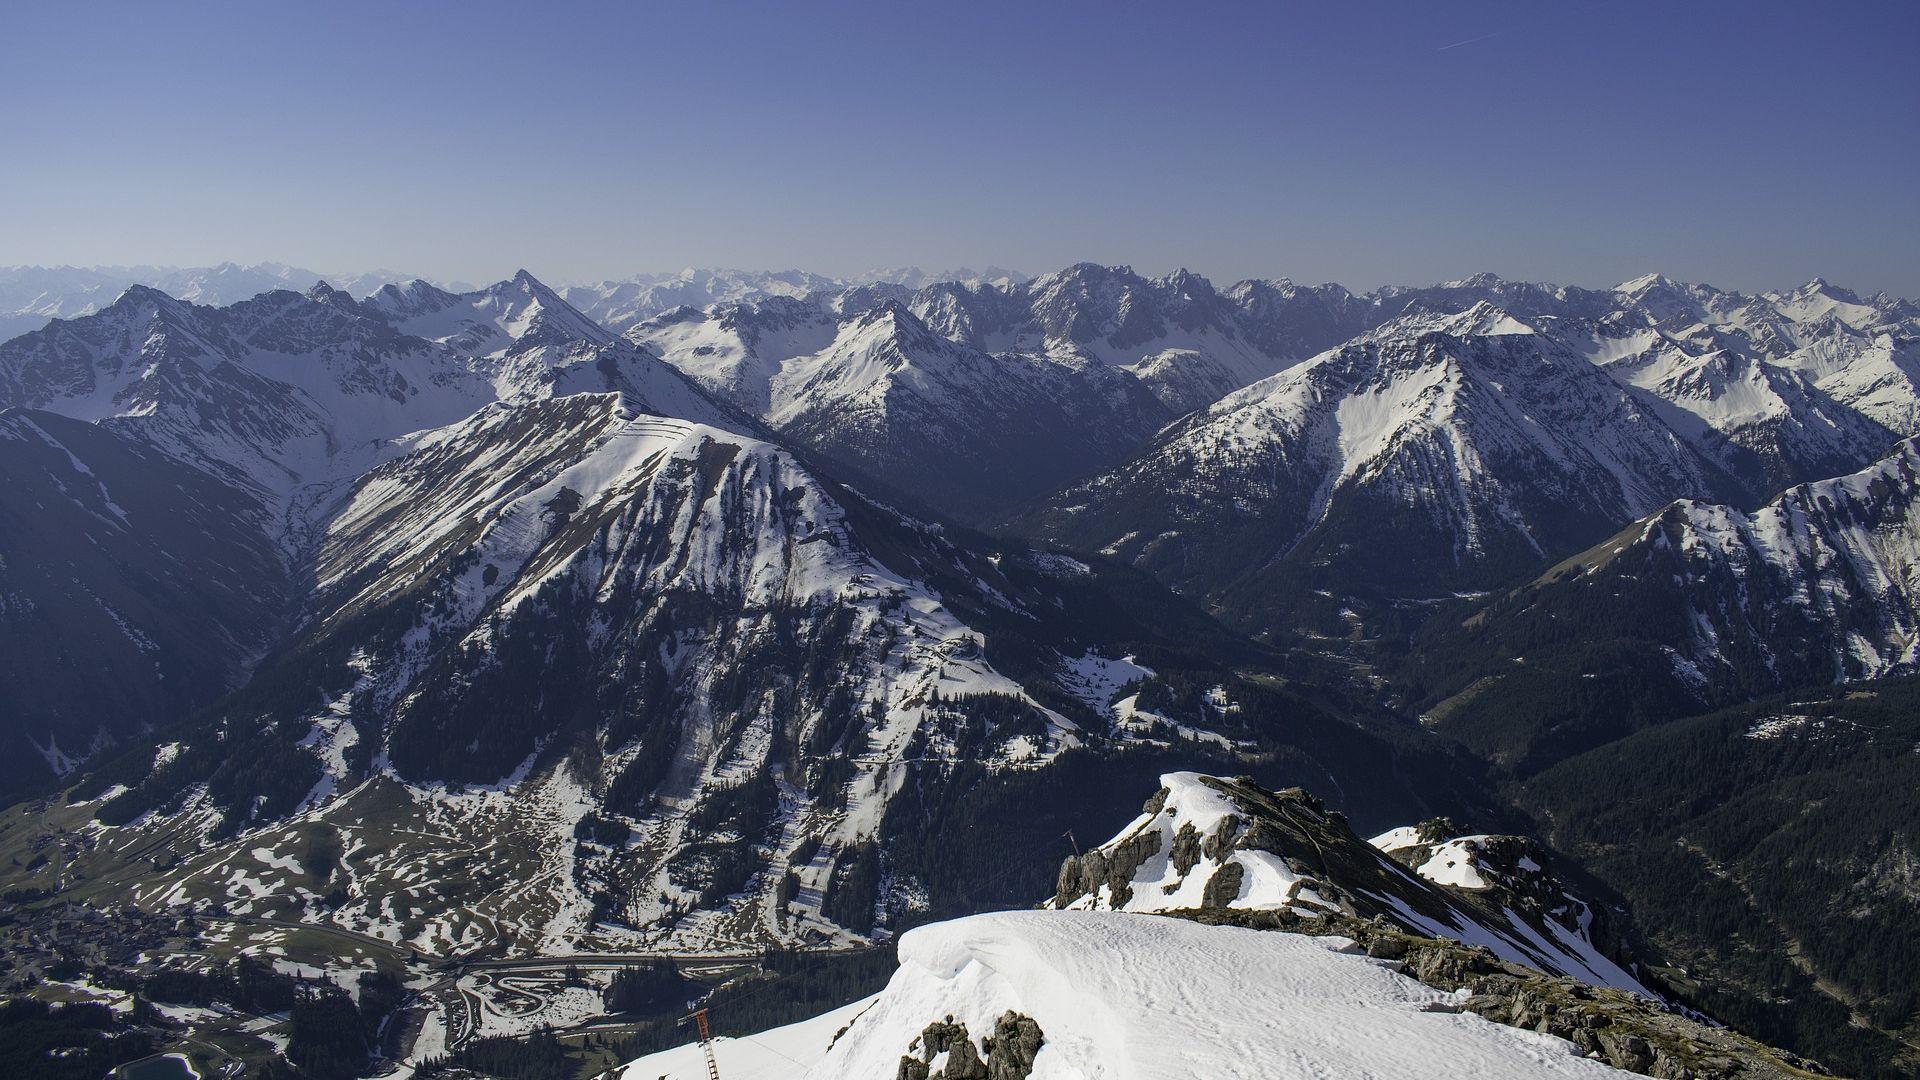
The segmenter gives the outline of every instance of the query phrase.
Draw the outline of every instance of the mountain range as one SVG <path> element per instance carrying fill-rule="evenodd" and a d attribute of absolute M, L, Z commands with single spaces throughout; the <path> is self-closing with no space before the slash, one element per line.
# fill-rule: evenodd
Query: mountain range
<path fill-rule="evenodd" d="M 1057 907 L 1233 920 L 1339 918 L 1485 947 L 1502 963 L 1683 1008 L 1712 1008 L 1797 1051 L 1896 1074 L 1916 1024 L 1893 969 L 1802 946 L 1772 974 L 1702 951 L 1687 912 L 1611 856 L 1625 842 L 1570 781 L 1686 733 L 1711 743 L 1733 722 L 1688 720 L 1797 687 L 1892 686 L 1916 667 L 1914 492 L 1920 476 L 1920 307 L 1816 282 L 1749 295 L 1650 277 L 1599 290 L 1477 278 L 1373 292 L 1080 265 L 1049 274 L 889 271 L 854 280 L 710 270 L 552 289 L 525 271 L 481 289 L 372 277 L 287 289 L 288 268 L 217 267 L 164 288 L 75 271 L 45 324 L 0 343 L 0 647 L 13 753 L 0 761 L 0 844 L 11 892 L 307 923 L 423 956 L 869 947 L 914 924 L 1048 895 Z M 1737 863 L 1746 903 L 1773 927 L 1835 927 L 1772 869 L 1727 850 L 1674 876 L 1703 894 Z M 1838 800 L 1808 803 L 1796 828 L 1838 836 L 1895 901 L 1851 900 L 1860 926 L 1895 934 L 1910 886 L 1845 825 Z M 1766 746 L 1876 754 L 1790 708 Z M 1772 1002 L 1788 986 L 1851 1022 L 1809 1028 Z M 1880 825 L 1896 853 L 1912 816 L 1894 808 Z M 1159 804 L 1114 834 L 1161 773 Z"/>
<path fill-rule="evenodd" d="M 1234 663 L 1275 664 L 1134 573 L 965 533 L 873 501 L 766 439 L 760 422 L 638 346 L 603 329 L 527 274 L 459 295 L 418 282 L 357 300 L 324 284 L 211 309 L 136 286 L 98 314 L 56 323 L 0 347 L 10 422 L 43 449 L 45 480 L 8 489 L 23 552 L 46 551 L 8 575 L 8 642 L 55 660 L 21 699 L 59 704 L 24 718 L 17 781 L 95 755 L 92 814 L 155 837 L 200 837 L 178 863 L 133 888 L 144 900 L 194 898 L 333 920 L 379 936 L 470 948 L 483 925 L 527 944 L 586 938 L 709 943 L 860 935 L 915 905 L 950 904 L 968 883 L 881 885 L 880 860 L 928 859 L 927 838 L 904 822 L 969 769 L 1020 778 L 1127 752 L 1148 757 L 1190 744 L 1227 757 L 1297 743 L 1296 772 L 1390 769 L 1393 743 L 1292 694 L 1240 683 Z M 435 820 L 435 831 L 469 838 L 503 828 L 543 888 L 423 899 L 418 845 L 338 878 L 251 865 L 262 827 L 303 843 L 317 830 Z M 136 516 L 159 490 L 198 492 L 196 529 L 161 529 Z M 1373 807 L 1458 805 L 1445 782 L 1368 798 Z M 181 621 L 208 580 L 235 586 L 232 609 Z M 78 657 L 105 638 L 124 676 L 104 683 Z M 1207 687 L 1245 700 L 1228 715 L 1200 700 Z M 73 532 L 40 535 L 50 507 Z M 334 887 L 355 899 L 328 908 Z"/>

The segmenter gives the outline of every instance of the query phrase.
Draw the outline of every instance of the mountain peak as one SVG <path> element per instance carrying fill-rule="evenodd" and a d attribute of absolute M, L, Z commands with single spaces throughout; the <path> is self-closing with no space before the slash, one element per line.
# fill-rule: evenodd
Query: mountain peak
<path fill-rule="evenodd" d="M 415 279 L 404 284 L 388 283 L 367 298 L 368 306 L 390 317 L 403 319 L 445 309 L 458 301 L 458 297 L 422 279 Z"/>
<path fill-rule="evenodd" d="M 334 287 L 325 280 L 318 280 L 302 294 L 310 301 L 336 306 L 350 306 L 355 303 L 348 293 Z"/>
<path fill-rule="evenodd" d="M 1835 285 L 1823 277 L 1815 276 L 1795 292 L 1806 297 L 1822 297 L 1843 303 L 1858 304 L 1862 302 L 1858 294 L 1851 290 Z"/>
<path fill-rule="evenodd" d="M 170 307 L 183 303 L 176 298 L 156 288 L 140 284 L 135 284 L 127 287 L 110 307 L 117 308 L 147 304 L 157 304 Z"/>
<path fill-rule="evenodd" d="M 1498 275 L 1491 272 L 1483 271 L 1465 278 L 1444 283 L 1440 288 L 1455 289 L 1487 289 L 1497 287 L 1507 283 Z"/>
<path fill-rule="evenodd" d="M 946 340 L 937 336 L 908 306 L 897 299 L 888 298 L 879 301 L 860 315 L 854 323 L 859 330 L 877 329 L 904 344 L 922 346 L 932 342 L 946 345 Z"/>
<path fill-rule="evenodd" d="M 1216 291 L 1212 283 L 1208 278 L 1184 268 L 1179 268 L 1162 279 L 1162 284 L 1185 297 L 1195 299 L 1214 296 Z"/>
<path fill-rule="evenodd" d="M 1655 292 L 1662 292 L 1685 288 L 1681 284 L 1661 273 L 1652 272 L 1621 283 L 1614 288 L 1614 292 L 1632 296 L 1639 296 Z"/>
<path fill-rule="evenodd" d="M 523 267 L 517 270 L 512 276 L 487 288 L 483 291 L 495 297 L 511 292 L 527 296 L 540 303 L 559 305 L 564 303 L 557 293 Z"/>
<path fill-rule="evenodd" d="M 1467 310 L 1449 321 L 1448 330 L 1453 333 L 1472 336 L 1496 336 L 1518 334 L 1532 334 L 1536 332 L 1533 326 L 1517 318 L 1502 307 L 1486 300 L 1479 300 Z"/>

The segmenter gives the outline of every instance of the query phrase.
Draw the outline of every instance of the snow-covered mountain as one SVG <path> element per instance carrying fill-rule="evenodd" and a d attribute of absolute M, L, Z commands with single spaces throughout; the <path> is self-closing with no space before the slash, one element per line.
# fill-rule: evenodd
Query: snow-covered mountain
<path fill-rule="evenodd" d="M 867 501 L 815 474 L 777 445 L 648 411 L 619 393 L 493 404 L 464 420 L 397 440 L 396 454 L 358 478 L 324 523 L 300 631 L 163 764 L 133 756 L 99 774 L 100 818 L 155 843 L 171 835 L 189 843 L 177 864 L 132 886 L 143 903 L 211 902 L 319 919 L 438 950 L 663 944 L 686 948 L 861 937 L 929 899 L 903 867 L 940 838 L 893 822 L 904 789 L 920 800 L 967 777 L 1045 774 L 1062 756 L 1189 742 L 1216 756 L 1261 745 L 1248 717 L 1173 708 L 1163 726 L 1120 724 L 1106 701 L 1124 683 L 1153 688 L 1153 670 L 1117 657 L 1126 642 L 1180 635 L 1150 594 L 1137 616 L 1108 593 L 1145 583 L 1052 555 L 970 542 Z M 401 831 L 418 838 L 332 882 L 295 864 L 260 866 L 256 851 L 296 847 L 314 829 Z M 482 842 L 494 852 L 481 879 L 424 874 L 421 868 Z M 1342 745 L 1337 724 L 1311 735 L 1320 745 Z M 232 772 L 236 751 L 263 768 Z"/>
<path fill-rule="evenodd" d="M 1459 636 L 1493 643 L 1539 629 L 1544 620 L 1566 622 L 1566 633 L 1579 634 L 1582 627 L 1634 612 L 1629 636 L 1666 653 L 1668 676 L 1706 705 L 1779 688 L 1912 672 L 1920 662 L 1920 484 L 1920 442 L 1906 440 L 1875 464 L 1849 475 L 1794 487 L 1754 512 L 1691 500 L 1678 501 L 1504 599 Z M 1560 634 L 1540 640 L 1548 648 Z"/>
<path fill-rule="evenodd" d="M 1390 288 L 1359 296 L 1336 285 L 1302 286 L 1286 281 L 1243 281 L 1223 291 L 1189 271 L 1149 280 L 1127 268 L 1082 264 L 1029 280 L 999 283 L 938 282 L 910 291 L 898 283 L 821 289 L 671 309 L 624 331 L 719 394 L 781 427 L 777 414 L 858 415 L 858 426 L 903 427 L 934 423 L 937 444 L 978 423 L 971 439 L 1043 461 L 1071 460 L 1071 467 L 1050 471 L 1043 488 L 1105 466 L 1119 466 L 1165 419 L 1209 405 L 1334 347 L 1437 330 L 1478 338 L 1526 331 L 1567 366 L 1597 366 L 1621 383 L 1654 427 L 1682 440 L 1717 478 L 1709 486 L 1661 485 L 1641 511 L 1677 495 L 1759 498 L 1789 484 L 1856 467 L 1920 425 L 1914 344 L 1920 333 L 1913 305 L 1884 296 L 1865 300 L 1819 281 L 1791 292 L 1752 296 L 1649 277 L 1607 291 L 1508 281 L 1487 274 L 1425 288 Z M 985 384 L 955 383 L 962 397 L 994 402 L 1011 372 L 1070 415 L 1047 426 L 1087 449 L 1074 455 L 1032 432 L 1006 431 L 948 405 L 893 420 L 887 403 L 849 398 L 872 382 L 869 374 L 821 377 L 825 354 L 871 312 L 901 305 L 934 336 L 999 359 L 970 365 Z M 995 485 L 980 498 L 943 501 L 952 491 L 875 440 L 842 433 L 837 459 L 898 490 L 925 492 L 936 509 L 986 523 L 1036 494 Z M 1574 464 L 1574 548 L 1632 517 L 1634 500 L 1584 488 Z M 1126 383 L 1109 375 L 1124 375 L 1158 399 L 1159 409 L 1086 410 L 1077 402 L 1118 400 Z M 1453 532 L 1485 533 L 1481 522 L 1458 526 L 1431 555 L 1476 557 Z M 834 456 L 833 434 L 810 428 L 793 436 Z M 1131 531 L 1149 539 L 1169 530 L 1144 520 L 1103 538 L 1099 547 Z M 1573 549 L 1545 535 L 1533 538 L 1557 554 Z M 1256 508 L 1261 499 L 1236 491 L 1240 512 Z M 1520 395 L 1526 386 L 1501 382 L 1490 393 Z M 1503 508 L 1480 506 L 1464 516 L 1506 516 Z M 1296 534 L 1261 537 L 1265 553 Z M 1540 403 L 1533 397 L 1513 403 L 1523 413 Z M 778 381 L 791 400 L 774 401 Z M 1081 379 L 1060 381 L 1063 366 Z M 1099 375 L 1100 387 L 1078 385 Z"/>
<path fill-rule="evenodd" d="M 1299 788 L 1273 792 L 1243 780 L 1227 780 L 1193 773 L 1168 773 L 1137 819 L 1109 841 L 1062 864 L 1054 908 L 1143 912 L 1232 909 L 1383 920 L 1406 931 L 1486 947 L 1503 960 L 1589 983 L 1649 995 L 1643 984 L 1595 941 L 1596 910 L 1568 892 L 1543 869 L 1548 854 L 1529 840 L 1514 836 L 1434 837 L 1432 828 L 1402 827 L 1365 842 L 1339 817 Z"/>
<path fill-rule="evenodd" d="M 1619 338 L 1599 338 L 1598 351 L 1610 373 L 1674 406 L 1666 418 L 1754 491 L 1770 491 L 1812 477 L 1847 470 L 1885 450 L 1902 430 L 1914 430 L 1911 417 L 1889 416 L 1890 424 L 1846 399 L 1855 398 L 1798 367 L 1709 344 L 1702 350 L 1649 330 Z"/>
<path fill-rule="evenodd" d="M 1023 502 L 1042 497 L 1062 483 L 1120 460 L 1172 414 L 1136 380 L 1103 364 L 1072 358 L 989 352 L 941 336 L 898 300 L 841 295 L 839 312 L 792 300 L 669 312 L 628 332 L 707 388 L 762 417 L 783 436 L 881 487 L 965 520 L 988 520 Z"/>
<path fill-rule="evenodd" d="M 123 537 L 97 512 L 83 519 L 96 549 L 128 557 L 113 573 L 169 581 L 191 570 L 201 580 L 175 582 L 177 595 L 234 586 L 248 595 L 239 608 L 213 602 L 199 609 L 221 624 L 182 623 L 170 604 L 110 599 L 110 584 L 87 572 L 60 579 L 66 614 L 50 623 L 30 614 L 29 596 L 48 606 L 46 568 L 10 554 L 0 585 L 21 598 L 0 621 L 0 631 L 66 660 L 38 674 L 47 701 L 64 695 L 73 706 L 29 723 L 37 746 L 57 736 L 64 764 L 158 720 L 148 703 L 201 704 L 223 692 L 273 642 L 263 628 L 290 615 L 284 581 L 296 578 L 341 486 L 400 449 L 396 437 L 458 421 L 494 400 L 534 400 L 581 391 L 619 391 L 660 410 L 701 422 L 736 424 L 744 420 L 673 370 L 565 307 L 498 304 L 501 329 L 478 321 L 506 346 L 483 357 L 401 331 L 389 310 L 319 283 L 305 294 L 273 291 L 221 308 L 193 304 L 135 285 L 103 310 L 0 343 L 0 417 L 34 410 L 85 423 L 79 426 L 36 423 L 33 430 L 72 450 L 71 469 L 56 455 L 34 480 L 23 458 L 16 494 L 50 488 L 84 505 L 91 496 L 63 473 L 86 473 L 95 453 L 114 455 L 106 500 L 149 507 L 150 521 Z M 99 618 L 124 624 L 124 635 L 165 656 L 221 648 L 226 659 L 190 680 L 162 665 L 138 664 L 119 685 L 103 686 L 77 658 L 97 650 L 93 627 Z M 481 295 L 508 298 L 549 294 L 530 279 L 515 279 Z M 273 573 L 262 573 L 255 555 L 271 552 Z"/>
<path fill-rule="evenodd" d="M 970 287 L 985 285 L 1006 289 L 1022 284 L 1030 279 L 1030 275 L 990 264 L 981 270 L 965 267 L 934 271 L 927 271 L 918 266 L 887 267 L 856 275 L 846 280 L 850 285 L 894 284 L 917 290 L 947 281 Z"/>
<path fill-rule="evenodd" d="M 1421 598 L 1506 584 L 1679 496 L 1751 505 L 1782 484 L 1854 467 L 1920 422 L 1913 305 L 1815 284 L 1754 297 L 1648 278 L 1613 290 L 1577 290 L 1481 278 L 1366 296 L 1276 282 L 1243 283 L 1223 292 L 1184 272 L 1150 281 L 1121 268 L 1078 266 L 1023 283 L 849 286 L 707 305 L 677 308 L 616 335 L 527 273 L 470 293 L 388 283 L 363 300 L 331 287 L 270 291 L 218 308 L 135 285 L 97 312 L 0 343 L 0 408 L 34 408 L 101 425 L 235 488 L 228 505 L 291 557 L 309 550 L 335 499 L 368 469 L 400 450 L 397 437 L 455 423 L 487 405 L 591 392 L 622 392 L 654 413 L 756 436 L 772 432 L 880 496 L 985 523 L 1084 475 L 1022 526 L 1077 548 L 1108 550 L 1269 630 L 1273 599 L 1297 600 L 1324 622 L 1365 595 Z M 1202 398 L 1275 366 L 1284 369 L 1165 428 L 1187 385 Z M 1303 364 L 1289 357 L 1397 309 L 1401 313 Z M 62 745 L 93 744 L 96 734 L 68 732 Z"/>
<path fill-rule="evenodd" d="M 1301 290 L 1289 285 L 1247 286 L 1231 297 L 1218 294 L 1205 279 L 1183 272 L 1152 281 L 1130 271 L 1086 264 L 1026 282 L 939 282 L 911 292 L 899 285 L 870 285 L 672 310 L 626 329 L 627 335 L 790 437 L 894 491 L 912 493 L 944 513 L 986 522 L 1069 481 L 1122 460 L 1169 420 L 1364 328 L 1363 306 L 1339 289 Z M 1250 330 L 1243 306 L 1269 319 L 1262 334 Z"/>
<path fill-rule="evenodd" d="M 1250 605 L 1311 579 L 1311 588 L 1416 595 L 1495 585 L 1549 553 L 1569 551 L 1683 493 L 1732 493 L 1740 489 L 1694 444 L 1663 422 L 1652 397 L 1619 382 L 1578 352 L 1488 304 L 1452 316 L 1410 315 L 1233 395 L 1168 427 L 1135 459 L 1058 495 L 1026 527 L 1070 546 L 1108 551 L 1203 595 L 1238 590 Z"/>
<path fill-rule="evenodd" d="M 365 469 L 382 440 L 465 417 L 487 402 L 597 389 L 618 389 L 661 398 L 659 405 L 704 419 L 719 417 L 718 408 L 676 373 L 602 329 L 525 273 L 475 294 L 449 294 L 423 282 L 385 287 L 363 302 L 320 282 L 303 294 L 280 289 L 223 307 L 196 305 L 143 286 L 132 286 L 107 308 L 0 344 L 0 407 L 39 408 L 132 431 L 198 468 L 221 466 L 261 492 L 277 494 Z"/>
<path fill-rule="evenodd" d="M 190 574 L 259 587 L 180 626 L 123 597 L 112 572 L 90 564 L 52 584 L 9 570 L 27 602 L 9 609 L 4 629 L 55 655 L 79 655 L 105 625 L 171 663 L 132 675 L 125 705 L 83 687 L 88 669 L 71 663 L 48 692 L 107 706 L 35 719 L 32 745 L 61 768 L 97 749 L 90 783 L 103 820 L 180 851 L 181 862 L 137 886 L 147 902 L 206 901 L 303 914 L 441 949 L 472 949 L 485 933 L 527 948 L 554 941 L 741 943 L 860 936 L 928 899 L 905 870 L 937 840 L 893 813 L 904 785 L 915 816 L 979 769 L 1012 777 L 1045 770 L 1066 752 L 1183 747 L 1215 760 L 1262 753 L 1272 724 L 1296 761 L 1369 762 L 1372 737 L 1290 696 L 1241 684 L 1230 666 L 1256 654 L 1134 573 L 949 532 L 854 493 L 760 435 L 759 425 L 524 275 L 472 294 L 397 285 L 361 302 L 323 285 L 208 309 L 136 287 L 107 309 L 0 345 L 0 385 L 12 418 L 50 417 L 21 437 L 58 429 L 84 467 L 51 450 L 23 458 L 22 501 L 59 493 L 85 521 L 111 518 L 121 484 L 197 493 L 198 529 L 156 528 L 109 550 L 135 575 Z M 1001 361 L 933 335 L 900 305 L 883 303 L 848 316 L 809 374 L 849 401 L 886 398 L 896 420 L 920 400 L 995 418 L 967 393 L 997 377 L 972 367 Z M 254 868 L 254 851 L 372 822 L 426 836 L 343 885 L 290 865 Z M 423 883 L 417 867 L 478 836 L 494 836 L 527 888 L 474 893 L 471 882 Z M 127 443 L 139 476 L 95 468 L 82 440 Z M 176 725 L 239 684 L 156 756 L 137 737 L 148 724 Z M 80 597 L 71 627 L 25 617 L 56 588 Z M 1036 409 L 1075 395 L 1002 377 Z M 1194 685 L 1254 702 L 1244 714 L 1202 704 Z M 1173 656 L 1175 683 L 1158 677 L 1139 649 Z M 1152 711 L 1112 704 L 1127 685 Z M 901 429 L 872 428 L 918 454 Z M 96 499 L 85 468 L 111 485 Z"/>
<path fill-rule="evenodd" d="M 454 294 L 417 279 L 403 287 L 390 283 L 367 298 L 365 304 L 403 333 L 444 344 L 465 356 L 496 356 L 511 349 L 576 342 L 604 345 L 615 336 L 522 268 L 512 278 L 480 290 Z"/>
<path fill-rule="evenodd" d="M 1045 892 L 1010 862 L 1122 821 L 1124 780 L 1179 768 L 1259 772 L 1260 784 L 1173 772 L 1139 821 L 1063 866 L 1052 911 L 934 925 L 905 936 L 897 983 L 858 1011 L 788 1032 L 821 1067 L 948 1077 L 1185 1069 L 1166 1003 L 1220 1017 L 1221 1071 L 1393 1074 L 1451 1052 L 1479 1073 L 1581 1071 L 1711 1043 L 1649 1041 L 1647 987 L 1573 869 L 1521 836 L 1467 835 L 1432 818 L 1493 803 L 1479 766 L 1425 729 L 1440 728 L 1504 765 L 1524 760 L 1459 726 L 1462 700 L 1508 701 L 1541 738 L 1591 738 L 1543 716 L 1563 697 L 1640 722 L 1631 683 L 1706 702 L 1774 686 L 1909 671 L 1920 653 L 1912 515 L 1920 442 L 1855 475 L 1796 487 L 1750 512 L 1773 488 L 1880 453 L 1920 421 L 1913 306 L 1824 285 L 1755 297 L 1649 279 L 1594 291 L 1481 278 L 1377 293 L 1079 266 L 1034 280 L 836 282 L 696 274 L 614 301 L 600 319 L 526 273 L 479 290 L 387 281 L 364 298 L 322 283 L 212 307 L 136 284 L 91 312 L 0 343 L 0 650 L 13 749 L 0 788 L 72 788 L 4 824 L 21 853 L 58 842 L 59 862 L 14 859 L 9 890 L 112 879 L 131 903 L 315 922 L 441 955 L 869 944 L 917 922 Z M 1386 666 L 1331 677 L 1325 656 L 1274 652 L 1225 631 L 1141 572 L 1154 571 L 1260 629 L 1286 628 L 1301 608 L 1414 600 L 1450 616 L 1430 642 L 1455 683 L 1384 683 Z M 913 505 L 985 521 L 1067 485 L 1022 525 L 1065 544 L 1047 551 L 938 522 Z M 1364 1026 L 1423 1049 L 1405 1062 L 1363 1039 L 1273 1036 L 1277 1014 L 1315 1029 Z M 1637 517 L 1634 528 L 1473 613 L 1452 592 L 1507 587 Z M 1561 677 L 1548 691 L 1502 699 L 1508 676 L 1542 669 Z M 1418 726 L 1376 704 L 1389 691 L 1429 713 Z M 1325 781 L 1337 803 L 1260 786 Z M 1333 805 L 1375 828 L 1423 820 L 1363 842 Z"/>
<path fill-rule="evenodd" d="M 266 833 L 372 820 L 444 836 L 509 835 L 540 887 L 499 897 L 445 894 L 445 911 L 418 924 L 390 909 L 435 845 L 410 846 L 353 886 L 329 918 L 440 948 L 472 948 L 482 925 L 511 928 L 521 947 L 600 934 L 631 940 L 760 941 L 863 933 L 916 894 L 880 888 L 881 826 L 909 771 L 1039 769 L 1066 750 L 1197 741 L 1228 756 L 1246 735 L 1233 718 L 1171 708 L 1165 729 L 1117 723 L 1105 692 L 1154 673 L 1121 657 L 1133 641 L 1204 641 L 1136 575 L 955 536 L 852 494 L 754 433 L 755 425 L 643 350 L 603 331 L 525 274 L 467 295 L 416 284 L 357 301 L 323 285 L 208 309 L 136 287 L 107 309 L 0 345 L 0 385 L 21 441 L 19 510 L 57 494 L 73 507 L 32 526 L 77 521 L 96 533 L 179 494 L 192 529 L 145 522 L 135 542 L 100 532 L 114 566 L 75 565 L 71 577 L 43 582 L 45 566 L 8 567 L 7 632 L 53 656 L 74 657 L 111 624 L 133 671 L 122 702 L 83 686 L 94 669 L 65 660 L 44 692 L 77 706 L 24 724 L 36 755 L 61 768 L 120 739 L 103 817 L 182 847 L 182 867 L 140 887 L 147 900 L 243 901 L 224 886 Z M 199 621 L 160 618 L 171 592 L 129 599 L 115 571 L 183 592 L 217 581 L 258 585 L 229 605 L 201 603 Z M 161 762 L 134 739 L 146 724 L 175 723 L 251 675 Z M 251 902 L 309 912 L 328 884 L 279 866 Z M 882 349 L 913 317 L 893 306 L 862 316 Z M 920 330 L 922 363 L 988 360 Z M 62 590 L 71 625 L 32 616 Z M 55 542 L 19 531 L 20 552 Z"/>
<path fill-rule="evenodd" d="M 1133 459 L 1064 491 L 1020 527 L 1068 545 L 1114 553 L 1256 621 L 1274 599 L 1329 590 L 1332 610 L 1365 595 L 1431 598 L 1454 590 L 1492 588 L 1578 549 L 1676 497 L 1755 503 L 1787 485 L 1858 467 L 1915 430 L 1915 322 L 1905 302 L 1845 303 L 1825 284 L 1761 298 L 1638 281 L 1610 293 L 1510 283 L 1484 277 L 1418 291 L 1382 292 L 1374 302 L 1405 301 L 1405 313 L 1333 349 L 1202 409 L 1162 432 Z"/>
<path fill-rule="evenodd" d="M 986 352 L 941 338 L 902 305 L 887 302 L 842 322 L 827 348 L 789 361 L 770 379 L 767 419 L 779 432 L 856 474 L 869 477 L 963 520 L 983 520 L 1120 459 L 1171 415 L 1133 379 L 1097 363 Z"/>
<path fill-rule="evenodd" d="M 107 306 L 131 286 L 145 286 L 189 302 L 211 306 L 226 306 L 275 289 L 303 289 L 320 279 L 355 296 L 366 296 L 388 283 L 407 281 L 409 276 L 387 271 L 323 274 L 276 263 L 245 265 L 225 263 L 209 267 L 0 267 L 0 341 L 42 328 L 53 319 L 69 319 L 91 314 Z"/>
<path fill-rule="evenodd" d="M 836 278 L 800 270 L 770 271 L 688 268 L 673 274 L 640 274 L 595 282 L 570 283 L 560 290 L 569 302 L 616 333 L 677 308 L 704 309 L 716 304 L 751 305 L 782 299 L 820 298 L 824 307 L 834 295 L 878 286 L 900 297 L 946 281 L 970 287 L 991 286 L 1005 289 L 1027 281 L 1027 276 L 995 266 L 978 271 L 967 268 L 931 272 L 912 266 L 877 270 L 847 278 Z"/>
<path fill-rule="evenodd" d="M 935 284 L 915 293 L 909 305 L 936 333 L 983 350 L 1103 365 L 1132 373 L 1175 413 L 1194 409 L 1369 328 L 1374 305 L 1356 299 L 1336 285 L 1305 289 L 1288 282 L 1243 282 L 1222 294 L 1205 278 L 1184 269 L 1153 280 L 1126 268 L 1079 264 L 1014 285 Z"/>

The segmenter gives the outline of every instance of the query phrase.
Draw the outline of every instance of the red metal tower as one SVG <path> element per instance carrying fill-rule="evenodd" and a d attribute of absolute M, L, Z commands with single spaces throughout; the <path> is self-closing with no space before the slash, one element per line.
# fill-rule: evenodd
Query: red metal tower
<path fill-rule="evenodd" d="M 707 1009 L 699 1008 L 692 1012 L 690 1019 L 694 1022 L 699 1042 L 704 1052 L 710 1080 L 721 1080 L 712 1044 Z"/>

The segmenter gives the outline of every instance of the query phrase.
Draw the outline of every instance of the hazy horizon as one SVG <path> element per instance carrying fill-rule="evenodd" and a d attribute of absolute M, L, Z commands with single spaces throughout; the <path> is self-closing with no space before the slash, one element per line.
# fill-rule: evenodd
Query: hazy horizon
<path fill-rule="evenodd" d="M 1498 3 L 1383 9 L 1244 8 L 1204 13 L 978 4 L 899 19 L 888 5 L 526 8 L 489 1 L 453 9 L 348 3 L 317 9 L 100 5 L 16 11 L 0 56 L 14 77 L 0 125 L 17 165 L 0 176 L 0 264 L 287 263 L 335 272 L 383 266 L 440 280 L 493 281 L 523 264 L 544 278 L 599 281 L 653 266 L 797 267 L 840 278 L 885 266 L 1010 266 L 1034 274 L 1085 260 L 1159 274 L 1184 265 L 1219 282 L 1277 276 L 1356 288 L 1440 282 L 1488 270 L 1507 278 L 1603 286 L 1652 272 L 1751 293 L 1822 277 L 1861 292 L 1920 296 L 1920 187 L 1920 71 L 1904 54 L 1920 23 L 1912 5 L 1572 7 Z"/>

